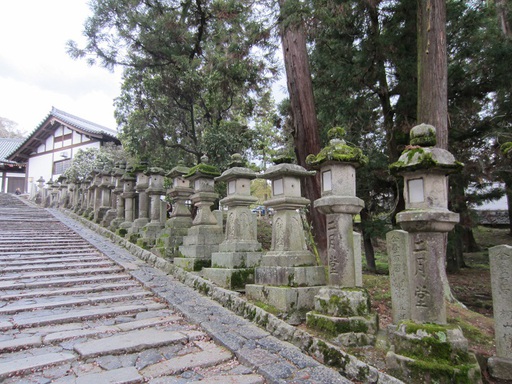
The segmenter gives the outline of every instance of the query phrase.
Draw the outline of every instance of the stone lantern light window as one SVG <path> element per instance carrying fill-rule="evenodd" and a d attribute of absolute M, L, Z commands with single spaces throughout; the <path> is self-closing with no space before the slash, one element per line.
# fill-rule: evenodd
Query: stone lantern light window
<path fill-rule="evenodd" d="M 332 174 L 331 170 L 327 170 L 329 171 L 322 172 L 322 191 L 331 191 L 332 189 Z"/>
<path fill-rule="evenodd" d="M 408 180 L 408 192 L 409 202 L 412 203 L 419 203 L 424 202 L 424 183 L 423 178 L 419 178 L 415 179 L 412 179 Z"/>
<path fill-rule="evenodd" d="M 284 193 L 284 189 L 283 180 L 282 178 L 280 179 L 273 180 L 273 184 L 272 182 L 273 188 L 273 194 L 274 196 L 278 195 L 282 195 Z"/>
<path fill-rule="evenodd" d="M 230 180 L 228 186 L 228 194 L 230 195 L 235 193 L 236 191 L 236 180 Z"/>

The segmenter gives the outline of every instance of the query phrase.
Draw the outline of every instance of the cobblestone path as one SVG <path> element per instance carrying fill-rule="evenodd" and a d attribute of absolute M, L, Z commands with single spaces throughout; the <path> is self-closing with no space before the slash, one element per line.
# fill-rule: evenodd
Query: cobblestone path
<path fill-rule="evenodd" d="M 116 383 L 205 383 L 209 384 L 292 383 L 348 383 L 338 374 L 323 366 L 238 316 L 226 314 L 224 308 L 139 261 L 125 255 L 126 251 L 103 239 L 75 222 L 71 224 L 51 211 L 28 205 L 13 195 L 0 194 L 0 383 L 62 383 L 91 384 Z M 244 334 L 247 342 L 239 346 L 237 354 L 213 341 L 219 325 L 225 333 L 228 326 L 236 333 Z M 172 301 L 187 302 L 202 320 L 193 322 L 175 308 Z M 151 284 L 165 287 L 169 300 L 155 294 L 148 288 Z"/>

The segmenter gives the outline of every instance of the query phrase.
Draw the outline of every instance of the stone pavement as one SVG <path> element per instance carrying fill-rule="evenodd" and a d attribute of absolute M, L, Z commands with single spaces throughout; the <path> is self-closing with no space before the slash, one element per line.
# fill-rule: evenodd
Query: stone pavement
<path fill-rule="evenodd" d="M 147 382 L 156 384 L 175 383 L 245 384 L 258 383 L 350 383 L 347 379 L 303 353 L 293 345 L 279 340 L 264 330 L 183 284 L 176 279 L 136 258 L 126 250 L 55 210 L 47 210 L 30 205 L 15 196 L 0 194 L 0 338 L 0 383 L 138 383 Z"/>

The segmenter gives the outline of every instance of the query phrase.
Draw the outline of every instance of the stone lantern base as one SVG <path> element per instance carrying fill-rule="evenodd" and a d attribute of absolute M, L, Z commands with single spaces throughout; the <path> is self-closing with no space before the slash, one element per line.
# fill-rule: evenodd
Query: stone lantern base
<path fill-rule="evenodd" d="M 151 222 L 144 226 L 141 232 L 139 233 L 141 236 L 137 241 L 137 245 L 145 249 L 150 249 L 156 244 L 156 240 L 159 236 L 164 226 L 159 222 Z"/>
<path fill-rule="evenodd" d="M 198 271 L 205 267 L 211 267 L 211 256 L 213 252 L 217 252 L 224 237 L 222 228 L 218 225 L 198 225 L 190 227 L 187 234 L 183 239 L 183 245 L 178 248 L 182 257 L 177 257 L 173 260 L 175 265 L 188 271 Z"/>
<path fill-rule="evenodd" d="M 99 207 L 94 213 L 94 216 L 93 221 L 98 224 L 100 224 L 105 216 L 110 207 L 102 206 L 103 207 Z"/>
<path fill-rule="evenodd" d="M 512 358 L 507 358 L 492 356 L 487 361 L 489 373 L 494 378 L 502 380 L 507 380 L 512 381 Z"/>
<path fill-rule="evenodd" d="M 314 298 L 321 288 L 320 286 L 306 287 L 285 287 L 271 286 L 256 284 L 250 284 L 246 286 L 246 295 L 248 299 L 254 302 L 264 304 L 272 308 L 272 312 L 278 312 L 282 316 L 284 320 L 293 325 L 299 324 L 303 322 L 307 312 L 311 310 L 314 306 Z"/>
<path fill-rule="evenodd" d="M 459 327 L 431 324 L 420 324 L 410 321 L 405 321 L 397 326 L 391 325 L 388 330 L 389 341 L 392 345 L 392 349 L 387 353 L 386 362 L 388 373 L 406 382 L 415 383 L 438 383 L 442 384 L 455 383 L 481 383 L 481 374 L 479 365 L 474 355 L 468 351 L 468 344 Z"/>
<path fill-rule="evenodd" d="M 115 209 L 110 208 L 105 214 L 102 219 L 100 225 L 103 227 L 108 228 L 111 224 L 111 223 L 117 216 L 117 210 Z"/>
<path fill-rule="evenodd" d="M 183 243 L 183 239 L 187 234 L 189 229 L 192 225 L 192 217 L 179 216 L 170 218 L 156 240 L 156 244 L 151 251 L 158 256 L 172 260 L 180 255 L 179 248 Z"/>
<path fill-rule="evenodd" d="M 348 347 L 353 346 L 361 346 L 374 344 L 375 340 L 375 336 L 378 330 L 378 319 L 377 315 L 371 313 L 370 300 L 369 294 L 365 289 L 360 288 L 323 287 L 315 297 L 315 311 L 307 312 L 307 326 L 324 333 L 330 337 L 330 341 L 334 344 Z"/>
<path fill-rule="evenodd" d="M 255 284 L 246 285 L 246 295 L 249 300 L 258 301 L 274 307 L 276 311 L 282 312 L 284 319 L 291 324 L 298 324 L 305 320 L 307 312 L 314 308 L 314 298 L 326 282 L 325 270 L 323 266 L 315 266 L 315 256 L 310 251 L 270 251 L 263 256 L 261 266 L 255 269 Z"/>
<path fill-rule="evenodd" d="M 232 290 L 241 291 L 245 291 L 245 285 L 254 283 L 255 267 L 259 266 L 262 256 L 262 252 L 255 251 L 262 247 L 256 242 L 251 242 L 255 244 L 246 244 L 246 248 L 253 248 L 256 250 L 246 251 L 241 250 L 235 251 L 227 251 L 223 248 L 231 248 L 225 247 L 223 242 L 219 247 L 219 252 L 212 253 L 212 261 L 211 268 L 207 268 L 203 269 L 203 276 L 217 285 Z"/>

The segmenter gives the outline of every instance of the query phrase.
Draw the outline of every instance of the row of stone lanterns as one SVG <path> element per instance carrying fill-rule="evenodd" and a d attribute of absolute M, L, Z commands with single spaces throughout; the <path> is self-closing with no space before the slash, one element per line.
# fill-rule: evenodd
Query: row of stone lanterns
<path fill-rule="evenodd" d="M 188 270 L 203 270 L 203 275 L 220 285 L 233 289 L 245 289 L 248 299 L 262 302 L 282 313 L 289 322 L 298 323 L 307 318 L 307 325 L 330 334 L 332 342 L 345 345 L 371 344 L 378 327 L 377 318 L 371 311 L 368 293 L 363 289 L 360 258 L 356 251 L 353 228 L 353 216 L 361 210 L 363 203 L 355 194 L 356 168 L 367 161 L 361 150 L 345 143 L 341 128 L 329 131 L 330 143 L 319 153 L 308 157 L 309 166 L 319 169 L 322 182 L 322 197 L 314 202 L 314 207 L 327 216 L 327 270 L 317 262 L 315 255 L 306 247 L 301 212 L 310 202 L 301 196 L 301 179 L 315 174 L 297 165 L 285 163 L 275 165 L 259 176 L 272 182 L 272 196 L 264 205 L 274 209 L 271 249 L 263 254 L 256 238 L 255 218 L 247 208 L 256 200 L 250 196 L 250 182 L 257 176 L 241 164 L 239 156 L 234 156 L 231 167 L 222 175 L 204 159 L 194 168 L 176 167 L 167 175 L 174 178 L 170 195 L 175 198 L 174 210 L 163 229 L 160 198 L 164 194 L 163 183 L 164 172 L 160 169 L 134 172 L 128 168 L 113 189 L 118 198 L 118 211 L 124 206 L 124 222 L 120 223 L 119 213 L 113 221 L 121 234 L 138 235 L 155 245 L 155 252 L 166 253 L 167 246 L 180 251 L 174 255 L 174 264 Z M 445 373 L 462 380 L 477 381 L 479 376 L 478 364 L 467 350 L 467 343 L 458 328 L 446 326 L 446 312 L 440 272 L 445 251 L 445 235 L 458 220 L 458 215 L 447 209 L 447 175 L 461 167 L 449 152 L 435 147 L 435 128 L 421 124 L 411 130 L 411 144 L 390 170 L 404 177 L 406 209 L 396 217 L 404 231 L 394 231 L 388 235 L 391 292 L 393 303 L 393 325 L 388 332 L 395 349 L 387 357 L 389 368 L 398 377 L 419 379 L 427 373 L 432 380 L 443 382 Z M 96 172 L 90 182 L 85 206 L 106 209 L 106 199 L 100 200 L 99 190 L 109 188 L 107 179 L 100 179 L 101 172 Z M 209 209 L 218 197 L 214 190 L 214 180 L 227 182 L 227 197 L 220 202 L 228 209 L 225 235 L 222 229 L 222 222 Z M 197 209 L 197 214 L 192 222 L 183 202 L 189 198 Z M 438 361 L 439 369 L 424 363 L 425 357 Z M 451 352 L 440 360 L 435 351 L 441 349 Z M 139 214 L 135 220 L 134 213 L 137 207 Z M 148 204 L 152 212 L 148 218 Z"/>

